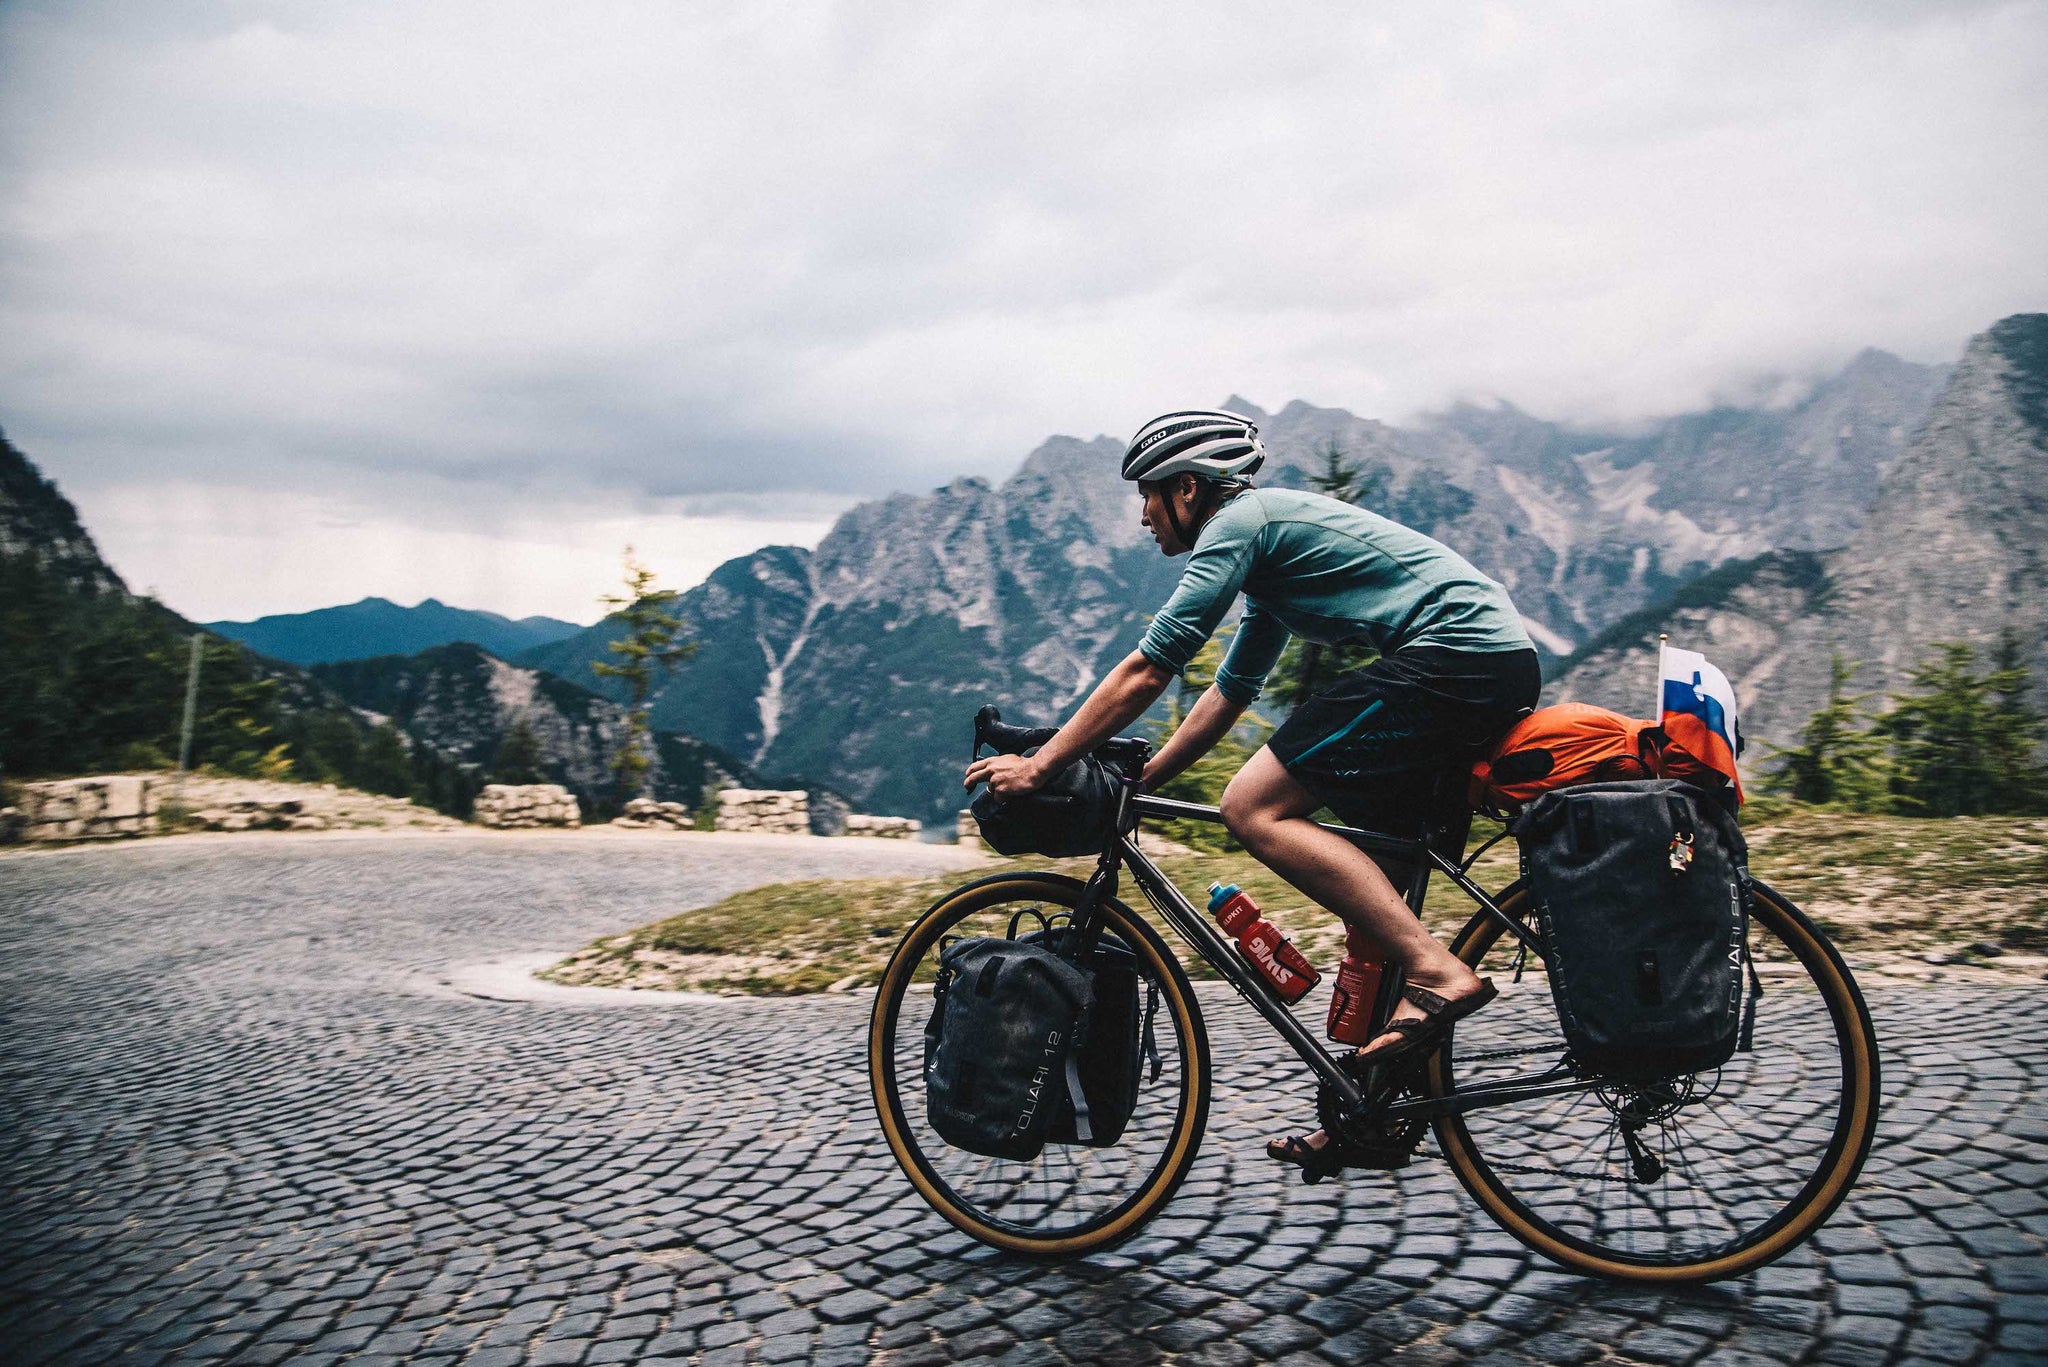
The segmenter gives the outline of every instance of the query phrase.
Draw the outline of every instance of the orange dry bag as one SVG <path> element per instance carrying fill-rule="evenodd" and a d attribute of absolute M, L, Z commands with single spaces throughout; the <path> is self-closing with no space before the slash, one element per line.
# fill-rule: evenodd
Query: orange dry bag
<path fill-rule="evenodd" d="M 1662 776 L 1659 751 L 1663 737 L 1656 725 L 1584 703 L 1564 703 L 1537 710 L 1512 728 L 1488 756 L 1474 765 L 1468 790 L 1473 809 L 1507 817 L 1541 793 L 1573 784 L 1643 779 Z"/>

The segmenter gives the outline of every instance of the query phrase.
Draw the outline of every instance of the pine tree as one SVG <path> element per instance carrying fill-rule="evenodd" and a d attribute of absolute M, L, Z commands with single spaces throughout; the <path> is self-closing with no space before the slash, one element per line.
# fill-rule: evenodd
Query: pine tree
<path fill-rule="evenodd" d="M 537 736 L 527 716 L 523 714 L 516 717 L 501 739 L 494 756 L 490 782 L 519 785 L 545 782 L 543 753 Z"/>
<path fill-rule="evenodd" d="M 2041 760 L 2042 741 L 2048 734 L 2048 719 L 2030 705 L 2031 677 L 2017 635 L 2008 629 L 2001 634 L 1990 682 L 1995 717 L 1992 810 L 2014 813 L 2048 813 L 2048 768 Z"/>
<path fill-rule="evenodd" d="M 626 635 L 608 646 L 619 662 L 596 661 L 591 667 L 596 674 L 621 680 L 628 691 L 627 734 L 614 764 L 621 803 L 639 794 L 651 762 L 647 748 L 649 700 L 658 674 L 665 675 L 698 650 L 696 642 L 678 643 L 683 624 L 673 609 L 679 593 L 657 588 L 655 573 L 636 559 L 630 545 L 624 552 L 626 594 L 608 595 L 601 600 L 626 627 Z"/>
<path fill-rule="evenodd" d="M 1976 673 L 1972 647 L 1963 643 L 1937 644 L 1936 655 L 1911 672 L 1912 694 L 1894 696 L 1895 708 L 1878 725 L 1891 740 L 1894 765 L 1892 789 L 1902 809 L 1916 815 L 1953 816 L 2036 810 L 2043 773 L 2033 754 L 2041 734 L 2042 720 L 2024 703 L 2025 672 L 2015 667 Z"/>
<path fill-rule="evenodd" d="M 1841 805 L 1857 811 L 1883 811 L 1890 806 L 1885 739 L 1864 720 L 1861 709 L 1869 694 L 1847 692 L 1859 665 L 1837 649 L 1831 653 L 1828 701 L 1801 728 L 1799 746 L 1777 749 L 1778 769 L 1765 780 L 1765 787 L 1802 802 Z"/>

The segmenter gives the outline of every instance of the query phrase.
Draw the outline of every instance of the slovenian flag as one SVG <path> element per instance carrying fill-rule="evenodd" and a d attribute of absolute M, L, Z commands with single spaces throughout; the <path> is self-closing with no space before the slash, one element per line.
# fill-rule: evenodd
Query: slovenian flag
<path fill-rule="evenodd" d="M 1728 777 L 1740 801 L 1741 789 L 1736 760 L 1742 749 L 1735 692 L 1724 674 L 1698 653 L 1660 645 L 1660 724 L 1667 736 L 1706 766 Z"/>

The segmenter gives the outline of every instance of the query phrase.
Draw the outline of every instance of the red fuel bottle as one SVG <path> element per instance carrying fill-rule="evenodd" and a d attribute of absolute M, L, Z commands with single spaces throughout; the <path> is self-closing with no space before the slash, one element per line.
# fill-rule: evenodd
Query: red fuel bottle
<path fill-rule="evenodd" d="M 1347 924 L 1346 956 L 1337 970 L 1326 1026 L 1327 1037 L 1337 1042 L 1357 1046 L 1367 1043 L 1371 1037 L 1370 1016 L 1379 987 L 1384 961 L 1380 947 L 1358 928 Z"/>
<path fill-rule="evenodd" d="M 1294 1004 L 1319 982 L 1319 973 L 1273 924 L 1263 918 L 1255 901 L 1235 885 L 1211 883 L 1209 910 L 1226 932 L 1237 937 L 1239 950 L 1286 1004 Z"/>

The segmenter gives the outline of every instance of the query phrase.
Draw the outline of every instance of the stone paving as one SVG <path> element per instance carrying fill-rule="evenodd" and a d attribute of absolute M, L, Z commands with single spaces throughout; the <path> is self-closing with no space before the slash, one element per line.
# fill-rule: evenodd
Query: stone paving
<path fill-rule="evenodd" d="M 958 851 L 896 842 L 596 836 L 194 839 L 0 858 L 0 1355 L 5 1363 L 598 1364 L 627 1362 L 1005 1363 L 2038 1363 L 2048 1359 L 2048 989 L 1874 989 L 1886 1049 L 1887 1117 L 1859 1190 L 1820 1237 L 1776 1266 L 1736 1283 L 1659 1294 L 1559 1275 L 1493 1228 L 1438 1161 L 1304 1189 L 1260 1157 L 1259 1137 L 1307 1114 L 1306 1090 L 1262 1087 L 1241 1008 L 1210 1000 L 1220 1077 L 1209 1137 L 1190 1182 L 1145 1237 L 1114 1254 L 1056 1268 L 1013 1261 L 958 1237 L 916 1199 L 878 1139 L 862 1066 L 866 997 L 608 1004 L 477 999 L 444 986 L 453 965 L 557 949 L 773 878 L 962 868 Z"/>

